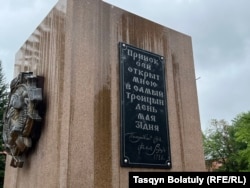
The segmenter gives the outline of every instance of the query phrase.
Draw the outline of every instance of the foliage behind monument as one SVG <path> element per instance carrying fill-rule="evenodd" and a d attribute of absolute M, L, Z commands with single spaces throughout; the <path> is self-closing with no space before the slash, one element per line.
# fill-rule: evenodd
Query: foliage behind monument
<path fill-rule="evenodd" d="M 8 84 L 5 83 L 5 77 L 3 73 L 2 67 L 2 63 L 0 59 L 0 134 L 1 138 L 0 145 L 0 187 L 2 187 L 4 179 L 5 161 L 6 156 L 3 147 L 2 142 L 2 138 L 3 120 L 3 116 L 5 108 L 7 103 L 8 90 Z"/>
<path fill-rule="evenodd" d="M 203 140 L 204 142 L 204 148 L 206 163 L 207 168 L 212 168 L 212 171 L 240 172 L 245 171 L 250 172 L 250 110 L 249 112 L 241 113 L 232 120 L 232 124 L 230 124 L 224 120 L 218 120 L 214 119 L 212 120 L 209 128 L 204 134 Z M 212 167 L 212 164 L 215 162 L 220 165 L 215 168 Z"/>

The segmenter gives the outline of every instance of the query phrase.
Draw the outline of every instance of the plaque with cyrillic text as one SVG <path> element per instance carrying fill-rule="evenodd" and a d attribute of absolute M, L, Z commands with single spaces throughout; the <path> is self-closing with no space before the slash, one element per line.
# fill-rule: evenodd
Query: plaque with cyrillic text
<path fill-rule="evenodd" d="M 165 68 L 165 58 L 162 56 L 136 47 L 125 43 L 119 42 L 119 49 L 120 73 L 121 111 L 121 166 L 126 167 L 140 167 L 165 168 L 170 169 L 172 165 L 171 160 L 168 121 L 167 104 Z"/>

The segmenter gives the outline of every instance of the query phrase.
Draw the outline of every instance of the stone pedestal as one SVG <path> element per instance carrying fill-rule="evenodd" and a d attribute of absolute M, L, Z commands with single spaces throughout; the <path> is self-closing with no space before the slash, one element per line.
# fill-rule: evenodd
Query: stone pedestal
<path fill-rule="evenodd" d="M 133 171 L 205 171 L 205 164 L 202 145 L 202 140 L 192 48 L 191 37 L 145 19 L 110 5 L 99 0 L 60 0 L 16 54 L 15 74 L 24 71 L 30 71 L 37 75 L 44 77 L 43 95 L 46 109 L 40 138 L 32 151 L 28 153 L 23 168 L 14 168 L 9 166 L 9 157 L 7 158 L 4 188 L 43 187 L 78 188 L 82 187 L 109 188 L 128 188 L 128 172 Z M 166 58 L 165 73 L 168 115 L 172 165 L 171 169 L 120 167 L 120 100 L 119 51 L 118 42 L 123 42 L 154 53 L 160 54 Z"/>

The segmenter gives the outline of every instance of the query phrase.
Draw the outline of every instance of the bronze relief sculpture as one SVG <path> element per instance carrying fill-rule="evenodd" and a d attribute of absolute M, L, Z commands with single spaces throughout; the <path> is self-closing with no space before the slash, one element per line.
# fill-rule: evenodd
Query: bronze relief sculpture
<path fill-rule="evenodd" d="M 13 79 L 10 85 L 10 90 L 8 102 L 5 112 L 4 116 L 3 135 L 4 146 L 7 153 L 12 156 L 11 164 L 10 165 L 14 167 L 23 167 L 24 159 L 25 154 L 32 145 L 31 132 L 36 123 L 42 120 L 41 116 L 39 114 L 37 106 L 42 102 L 42 88 L 37 88 L 38 77 L 34 76 L 32 72 L 21 72 L 17 77 Z"/>

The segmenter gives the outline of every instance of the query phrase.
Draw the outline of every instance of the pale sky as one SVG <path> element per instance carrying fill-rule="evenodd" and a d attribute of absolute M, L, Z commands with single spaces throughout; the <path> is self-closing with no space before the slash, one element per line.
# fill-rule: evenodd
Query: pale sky
<path fill-rule="evenodd" d="M 250 0 L 104 0 L 107 2 L 120 8 L 182 33 L 186 34 L 192 37 L 193 52 L 195 67 L 197 82 L 197 87 L 201 124 L 204 131 L 210 123 L 211 119 L 224 119 L 230 123 L 239 113 L 250 111 L 250 88 L 248 84 L 250 80 L 250 13 L 249 9 L 250 5 Z M 0 59 L 2 62 L 4 73 L 8 83 L 13 79 L 15 54 L 22 45 L 41 22 L 57 2 L 57 0 L 9 0 L 1 2 L 0 11 Z"/>

